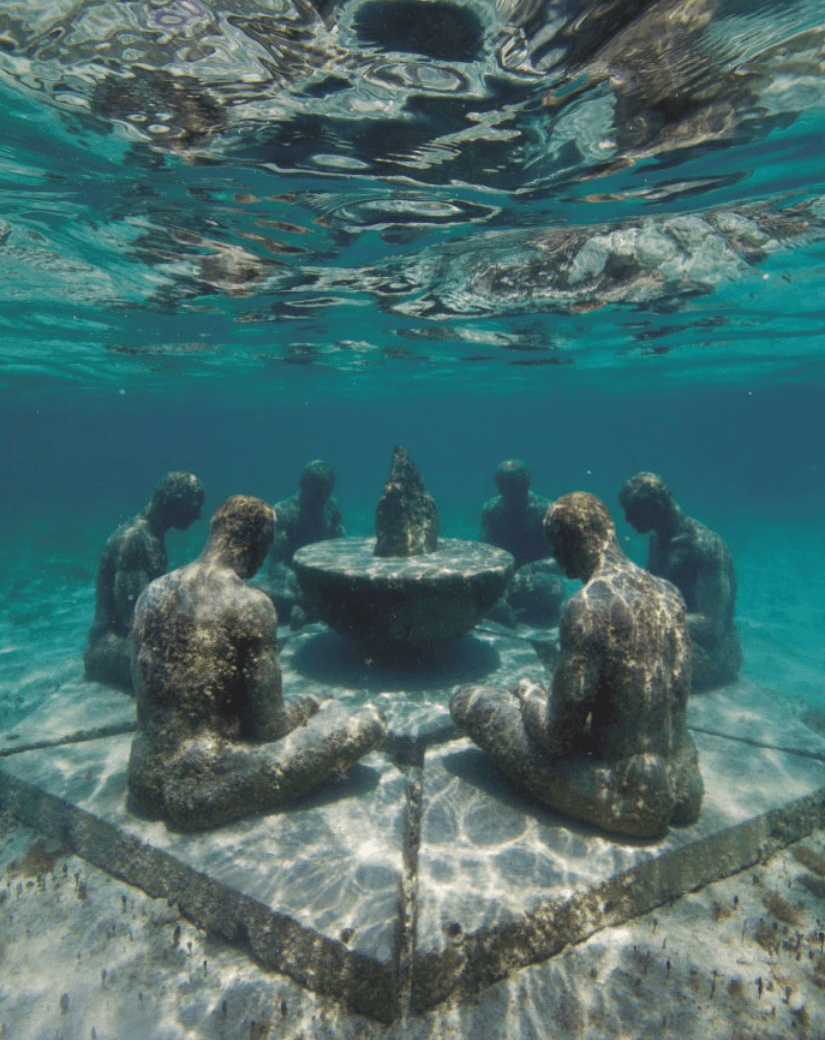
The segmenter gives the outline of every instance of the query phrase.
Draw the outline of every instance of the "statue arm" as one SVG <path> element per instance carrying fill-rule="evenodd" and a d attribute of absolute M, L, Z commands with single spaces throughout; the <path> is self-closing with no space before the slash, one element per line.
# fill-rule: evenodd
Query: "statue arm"
<path fill-rule="evenodd" d="M 150 700 L 147 688 L 145 670 L 140 660 L 140 656 L 143 645 L 147 610 L 148 595 L 145 589 L 139 597 L 135 609 L 132 630 L 130 636 L 130 663 L 136 702 L 136 711 L 139 730 L 146 732 L 151 724 Z"/>
<path fill-rule="evenodd" d="M 116 619 L 114 588 L 115 575 L 113 555 L 110 543 L 107 543 L 101 556 L 96 579 L 95 596 L 95 611 L 92 629 L 96 632 L 105 632 L 111 628 Z"/>
<path fill-rule="evenodd" d="M 688 542 L 684 548 L 684 557 L 688 562 L 687 568 L 694 576 L 692 592 L 689 602 L 690 610 L 687 617 L 691 635 L 694 640 L 705 645 L 721 638 L 724 633 L 726 621 L 732 613 L 732 598 L 734 594 L 730 576 L 729 555 L 725 546 L 717 537 L 706 533 Z"/>
<path fill-rule="evenodd" d="M 277 740 L 288 731 L 285 708 L 283 700 L 281 672 L 277 654 L 277 623 L 275 611 L 268 599 L 256 597 L 255 605 L 248 613 L 250 632 L 244 641 L 248 647 L 244 664 L 244 671 L 250 740 L 264 742 Z"/>
<path fill-rule="evenodd" d="M 320 706 L 320 700 L 312 696 L 301 698 L 287 704 L 283 700 L 281 672 L 277 654 L 277 620 L 275 610 L 267 597 L 262 596 L 250 613 L 253 631 L 247 642 L 248 650 L 245 663 L 245 673 L 249 726 L 249 739 L 262 742 L 271 742 L 279 739 L 300 725 L 317 712 Z"/>
<path fill-rule="evenodd" d="M 345 536 L 342 513 L 336 502 L 330 502 L 331 507 L 330 528 L 331 533 L 330 538 L 337 538 Z"/>
<path fill-rule="evenodd" d="M 717 560 L 705 561 L 700 569 L 695 586 L 695 610 L 688 614 L 688 623 L 692 638 L 704 644 L 720 638 L 724 633 L 724 622 L 729 613 L 728 606 L 731 594 L 730 585 Z"/>
<path fill-rule="evenodd" d="M 271 564 L 277 564 L 282 563 L 287 564 L 290 562 L 289 545 L 289 539 L 287 530 L 279 524 L 276 527 L 274 538 L 270 551 L 270 558 Z"/>
<path fill-rule="evenodd" d="M 661 547 L 659 535 L 654 530 L 650 535 L 648 542 L 648 552 L 646 568 L 651 574 L 661 576 L 663 572 L 664 561 L 663 560 L 663 551 Z"/>
<path fill-rule="evenodd" d="M 493 513 L 493 508 L 490 502 L 486 502 L 482 509 L 480 520 L 479 541 L 488 544 L 495 544 L 494 540 L 495 536 Z"/>
<path fill-rule="evenodd" d="M 554 671 L 545 731 L 540 741 L 550 756 L 556 758 L 564 757 L 580 747 L 588 715 L 595 699 L 599 673 L 598 641 L 593 638 L 592 619 L 588 618 L 585 604 L 574 597 L 569 602 L 563 613 L 560 633 L 561 651 Z"/>
<path fill-rule="evenodd" d="M 153 560 L 145 533 L 134 531 L 126 534 L 121 544 L 116 551 L 113 565 L 114 573 L 112 587 L 112 597 L 117 629 L 125 633 L 130 630 L 137 600 L 148 584 L 163 573 L 166 567 L 165 553 L 161 547 L 156 554 L 157 558 Z"/>

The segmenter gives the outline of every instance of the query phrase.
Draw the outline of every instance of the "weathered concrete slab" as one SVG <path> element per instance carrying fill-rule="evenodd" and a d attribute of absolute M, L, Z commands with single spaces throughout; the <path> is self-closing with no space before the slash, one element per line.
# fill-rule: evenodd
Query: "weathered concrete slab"
<path fill-rule="evenodd" d="M 34 712 L 21 719 L 11 729 L 0 733 L 0 757 L 26 750 L 133 731 L 136 724 L 135 700 L 125 693 L 98 683 L 72 678 L 47 694 Z"/>
<path fill-rule="evenodd" d="M 689 710 L 707 790 L 702 818 L 695 827 L 673 831 L 660 843 L 635 845 L 578 825 L 519 798 L 481 752 L 455 734 L 448 712 L 449 693 L 459 683 L 482 682 L 508 687 L 520 678 L 543 675 L 535 633 L 508 633 L 493 625 L 479 629 L 429 658 L 389 666 L 367 659 L 354 643 L 319 626 L 285 637 L 280 654 L 287 697 L 310 691 L 331 696 L 354 708 L 370 700 L 381 707 L 390 723 L 386 751 L 408 767 L 404 775 L 385 754 L 372 754 L 343 780 L 273 815 L 203 834 L 178 834 L 129 814 L 125 802 L 125 773 L 135 701 L 119 692 L 69 676 L 32 713 L 0 737 L 0 799 L 23 820 L 60 839 L 89 860 L 150 893 L 173 899 L 190 919 L 213 933 L 246 943 L 258 961 L 378 1019 L 388 1020 L 405 1008 L 423 1012 L 451 995 L 468 995 L 522 965 L 547 959 L 568 944 L 747 866 L 825 823 L 825 735 L 803 722 L 806 705 L 748 678 L 720 691 L 693 696 Z"/>
<path fill-rule="evenodd" d="M 688 709 L 688 724 L 695 729 L 726 735 L 736 740 L 793 750 L 802 755 L 820 756 L 825 761 L 825 728 L 819 724 L 819 715 L 825 722 L 825 714 L 812 712 L 809 705 L 798 698 L 789 696 L 778 685 L 755 681 L 746 676 L 726 687 L 706 694 L 695 694 L 690 699 Z"/>
<path fill-rule="evenodd" d="M 373 754 L 351 769 L 347 779 L 328 785 L 282 812 L 197 835 L 170 832 L 163 823 L 143 821 L 127 811 L 125 783 L 130 737 L 120 736 L 25 752 L 0 759 L 0 798 L 20 819 L 60 839 L 85 858 L 153 895 L 173 899 L 193 922 L 228 939 L 248 943 L 255 957 L 266 966 L 282 971 L 311 989 L 331 994 L 377 1019 L 389 1020 L 396 1010 L 398 963 L 404 892 L 405 781 L 384 756 Z"/>
<path fill-rule="evenodd" d="M 483 753 L 465 739 L 429 752 L 425 766 L 416 905 L 416 952 L 411 1007 L 420 1013 L 454 993 L 471 993 L 524 964 L 543 960 L 604 926 L 620 923 L 690 890 L 744 868 L 775 849 L 800 838 L 825 822 L 825 763 L 708 734 L 696 734 L 707 795 L 700 821 L 693 827 L 673 830 L 656 844 L 633 843 L 609 837 L 528 802 L 515 793 Z"/>
<path fill-rule="evenodd" d="M 509 687 L 522 677 L 534 677 L 542 675 L 542 665 L 530 640 L 479 629 L 421 659 L 400 661 L 389 666 L 373 659 L 356 643 L 331 631 L 322 625 L 316 625 L 286 638 L 279 653 L 286 697 L 294 697 L 311 692 L 329 696 L 352 708 L 371 701 L 381 709 L 387 721 L 387 749 L 407 748 L 413 751 L 457 736 L 448 708 L 451 691 L 457 684 L 480 683 Z"/>

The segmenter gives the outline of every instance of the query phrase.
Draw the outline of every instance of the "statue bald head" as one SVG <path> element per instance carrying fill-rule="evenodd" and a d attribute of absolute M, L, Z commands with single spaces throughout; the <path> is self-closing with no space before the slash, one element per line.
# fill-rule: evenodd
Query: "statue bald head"
<path fill-rule="evenodd" d="M 198 478 L 192 473 L 181 471 L 170 471 L 160 480 L 154 489 L 149 508 L 150 514 L 158 519 L 162 527 L 167 528 L 171 527 L 181 530 L 185 529 L 200 517 L 205 495 L 203 486 Z"/>
<path fill-rule="evenodd" d="M 508 459 L 501 462 L 495 470 L 495 481 L 501 497 L 509 504 L 514 504 L 526 501 L 531 481 L 529 471 L 525 463 L 518 459 Z"/>
<path fill-rule="evenodd" d="M 320 506 L 324 505 L 331 495 L 335 481 L 334 470 L 330 464 L 322 460 L 312 460 L 305 465 L 302 471 L 299 482 L 299 492 L 302 501 Z"/>
<path fill-rule="evenodd" d="M 672 518 L 677 508 L 672 492 L 661 476 L 648 472 L 641 472 L 626 480 L 619 493 L 619 501 L 628 523 L 639 533 L 647 533 L 661 528 Z"/>
<path fill-rule="evenodd" d="M 606 549 L 615 537 L 615 526 L 606 504 L 591 494 L 584 492 L 574 492 L 561 497 L 552 504 L 546 513 L 543 524 L 544 533 L 553 555 L 568 577 L 586 581 L 600 564 Z"/>
<path fill-rule="evenodd" d="M 218 507 L 211 520 L 208 550 L 219 555 L 224 563 L 232 567 L 241 578 L 250 578 L 257 572 L 266 557 L 273 540 L 276 520 L 275 512 L 269 504 L 252 496 L 238 495 L 228 499 Z"/>

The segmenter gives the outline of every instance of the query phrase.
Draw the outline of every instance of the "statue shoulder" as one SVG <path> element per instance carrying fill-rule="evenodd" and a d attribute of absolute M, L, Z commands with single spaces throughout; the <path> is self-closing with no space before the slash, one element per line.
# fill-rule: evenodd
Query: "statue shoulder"
<path fill-rule="evenodd" d="M 233 615 L 236 620 L 235 624 L 239 632 L 243 630 L 245 637 L 255 640 L 275 641 L 277 632 L 277 614 L 271 599 L 260 589 L 249 586 L 237 578 L 237 585 L 233 583 L 232 595 L 233 605 Z"/>
<path fill-rule="evenodd" d="M 559 625 L 561 634 L 574 635 L 583 632 L 592 625 L 593 615 L 584 593 L 585 589 L 580 589 L 566 600 L 562 608 Z"/>
<path fill-rule="evenodd" d="M 501 500 L 499 496 L 495 496 L 488 499 L 483 503 L 481 511 L 483 515 L 488 515 L 501 510 Z"/>
<path fill-rule="evenodd" d="M 689 518 L 679 533 L 672 541 L 672 550 L 674 558 L 695 568 L 718 566 L 731 556 L 721 536 L 699 521 Z"/>
<path fill-rule="evenodd" d="M 278 526 L 288 523 L 293 522 L 299 513 L 299 507 L 298 496 L 297 493 L 275 503 L 273 507 L 276 514 L 276 522 Z"/>
<path fill-rule="evenodd" d="M 552 503 L 550 500 L 531 491 L 528 494 L 528 508 L 531 513 L 537 513 L 543 519 Z"/>
<path fill-rule="evenodd" d="M 127 566 L 139 564 L 165 552 L 162 539 L 152 530 L 144 516 L 140 515 L 121 528 L 116 532 L 117 542 L 117 555 L 121 563 Z"/>

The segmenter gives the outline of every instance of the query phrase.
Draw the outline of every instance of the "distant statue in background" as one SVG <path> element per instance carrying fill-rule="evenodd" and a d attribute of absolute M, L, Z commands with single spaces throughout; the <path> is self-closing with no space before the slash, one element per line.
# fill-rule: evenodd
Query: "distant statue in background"
<path fill-rule="evenodd" d="M 495 472 L 495 481 L 499 492 L 498 496 L 487 501 L 482 508 L 479 540 L 507 551 L 514 557 L 516 569 L 528 563 L 544 559 L 551 554 L 543 534 L 542 523 L 550 502 L 530 491 L 531 480 L 529 470 L 523 461 L 516 459 L 506 459 L 499 464 Z"/>
<path fill-rule="evenodd" d="M 565 591 L 554 560 L 550 559 L 550 551 L 541 526 L 550 501 L 530 491 L 531 478 L 526 464 L 518 459 L 507 459 L 500 463 L 495 472 L 495 480 L 500 495 L 487 501 L 482 508 L 479 540 L 510 552 L 515 559 L 516 569 L 504 597 L 488 616 L 511 626 L 518 622 L 541 626 L 550 626 L 557 623 Z"/>
<path fill-rule="evenodd" d="M 313 460 L 305 465 L 299 478 L 299 490 L 293 495 L 275 504 L 277 527 L 270 555 L 271 559 L 289 565 L 295 552 L 305 545 L 328 539 L 344 536 L 342 516 L 336 500 L 332 495 L 335 482 L 334 469 L 324 460 Z"/>
<path fill-rule="evenodd" d="M 659 475 L 643 472 L 628 479 L 620 490 L 619 499 L 628 523 L 639 533 L 650 533 L 648 571 L 672 582 L 680 591 L 687 605 L 689 627 L 692 640 L 692 686 L 693 690 L 710 688 L 734 681 L 739 672 L 742 658 L 739 638 L 734 622 L 737 581 L 733 561 L 728 547 L 720 536 L 698 521 L 686 516 L 678 506 L 669 487 Z"/>
<path fill-rule="evenodd" d="M 379 711 L 369 705 L 352 714 L 335 702 L 322 703 L 312 695 L 285 704 L 277 653 L 277 618 L 270 598 L 244 582 L 258 571 L 270 548 L 276 523 L 273 508 L 256 497 L 236 496 L 223 503 L 212 517 L 209 538 L 199 559 L 152 582 L 141 595 L 136 609 L 133 634 L 138 730 L 133 742 L 128 770 L 128 788 L 137 810 L 169 820 L 176 828 L 188 830 L 220 825 L 250 814 L 271 812 L 286 800 L 311 789 L 333 774 L 337 775 L 379 744 L 385 731 Z"/>
<path fill-rule="evenodd" d="M 155 488 L 150 502 L 143 511 L 117 529 L 107 542 L 100 560 L 96 585 L 96 609 L 84 656 L 85 674 L 88 679 L 117 686 L 127 691 L 132 689 L 130 665 L 132 622 L 136 601 L 147 584 L 167 571 L 168 557 L 164 537 L 171 527 L 183 531 L 199 518 L 204 500 L 204 489 L 197 477 L 190 473 L 173 471 L 165 475 Z"/>
<path fill-rule="evenodd" d="M 689 641 L 684 604 L 676 588 L 644 571 L 623 554 L 616 540 L 614 524 L 603 501 L 579 491 L 556 500 L 546 515 L 545 530 L 550 548 L 567 576 L 585 583 L 563 606 L 560 629 L 560 651 L 550 690 L 524 679 L 511 690 L 480 686 L 458 687 L 451 700 L 451 713 L 458 727 L 483 749 L 519 790 L 560 812 L 612 832 L 646 838 L 662 835 L 670 824 L 687 825 L 698 819 L 704 793 L 696 749 L 687 731 L 686 710 L 690 684 Z"/>
<path fill-rule="evenodd" d="M 345 536 L 341 512 L 336 499 L 332 496 L 335 480 L 334 469 L 324 460 L 312 460 L 305 465 L 300 476 L 298 492 L 276 503 L 277 526 L 271 553 L 265 590 L 273 601 L 282 620 L 288 621 L 294 608 L 298 606 L 303 616 L 307 609 L 297 582 L 291 568 L 292 558 L 296 551 L 307 544 Z"/>

